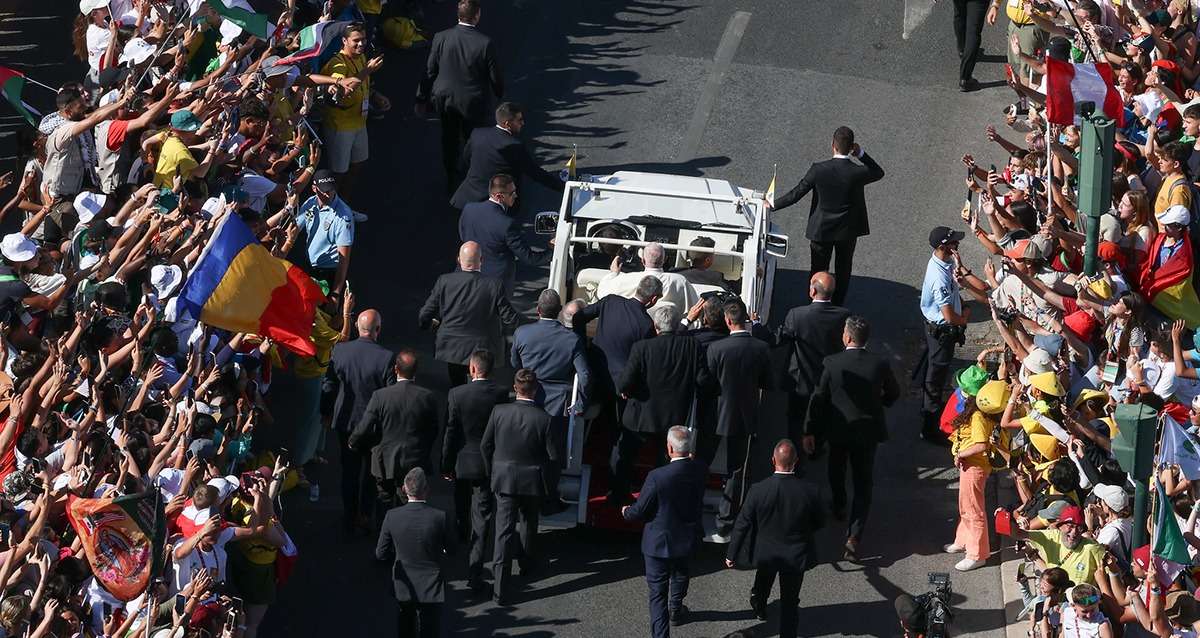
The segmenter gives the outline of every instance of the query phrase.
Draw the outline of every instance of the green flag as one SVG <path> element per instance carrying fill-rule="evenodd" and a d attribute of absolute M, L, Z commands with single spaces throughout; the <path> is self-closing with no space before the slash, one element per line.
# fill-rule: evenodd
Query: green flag
<path fill-rule="evenodd" d="M 274 34 L 275 27 L 265 14 L 256 13 L 245 0 L 207 0 L 207 4 L 220 16 L 260 39 L 267 40 Z"/>
<path fill-rule="evenodd" d="M 40 116 L 22 100 L 22 94 L 25 83 L 25 76 L 18 71 L 0 65 L 0 92 L 3 96 L 14 108 L 17 112 L 33 126 L 37 126 Z"/>
<path fill-rule="evenodd" d="M 1183 536 L 1177 521 L 1169 498 L 1166 494 L 1162 484 L 1156 480 L 1156 488 L 1157 494 L 1156 505 L 1155 536 L 1153 544 L 1153 554 L 1165 560 L 1183 565 L 1190 565 L 1191 559 L 1188 550 L 1188 545 Z"/>

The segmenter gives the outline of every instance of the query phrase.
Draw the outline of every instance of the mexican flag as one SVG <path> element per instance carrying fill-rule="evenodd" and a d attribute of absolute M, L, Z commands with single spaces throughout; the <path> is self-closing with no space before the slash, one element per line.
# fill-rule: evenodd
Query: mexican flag
<path fill-rule="evenodd" d="M 332 42 L 343 35 L 345 28 L 352 23 L 345 21 L 332 21 L 328 22 L 320 22 L 303 28 L 299 34 L 299 48 L 288 57 L 278 60 L 275 64 L 291 64 L 318 56 L 329 48 Z"/>
<path fill-rule="evenodd" d="M 208 5 L 219 15 L 224 19 L 260 39 L 267 40 L 274 36 L 275 26 L 265 14 L 256 13 L 246 0 L 206 0 Z"/>
<path fill-rule="evenodd" d="M 36 126 L 41 117 L 38 113 L 22 100 L 22 94 L 25 83 L 25 77 L 21 72 L 0 65 L 0 90 L 5 98 L 14 108 L 18 113 L 28 121 L 30 125 Z"/>
<path fill-rule="evenodd" d="M 67 512 L 70 523 L 81 540 L 87 557 L 95 576 L 105 589 L 121 601 L 129 601 L 143 593 L 155 574 L 161 573 L 164 563 L 163 551 L 166 535 L 166 526 L 162 503 L 157 490 L 145 493 L 112 498 L 86 499 L 73 496 L 68 501 Z"/>

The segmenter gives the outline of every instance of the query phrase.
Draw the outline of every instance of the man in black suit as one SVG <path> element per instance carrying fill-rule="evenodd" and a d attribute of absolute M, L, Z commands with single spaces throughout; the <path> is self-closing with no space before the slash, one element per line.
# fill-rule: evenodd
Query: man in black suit
<path fill-rule="evenodd" d="M 628 403 L 624 411 L 608 498 L 611 504 L 624 504 L 630 501 L 630 488 L 635 462 L 642 448 L 649 442 L 661 450 L 663 436 L 671 425 L 688 425 L 698 387 L 709 384 L 708 371 L 700 344 L 692 337 L 682 333 L 679 312 L 672 303 L 653 308 L 649 313 L 656 332 L 656 337 L 636 342 L 631 349 L 627 364 L 617 384 L 617 390 Z"/>
<path fill-rule="evenodd" d="M 458 4 L 458 25 L 435 34 L 432 41 L 425 71 L 417 89 L 416 109 L 419 116 L 427 113 L 431 104 L 440 119 L 443 162 L 447 177 L 447 192 L 457 186 L 459 159 L 464 145 L 475 128 L 488 126 L 489 108 L 502 97 L 504 88 L 495 48 L 490 38 L 477 29 L 481 13 L 478 0 L 460 0 Z"/>
<path fill-rule="evenodd" d="M 387 513 L 377 542 L 376 557 L 382 561 L 392 560 L 395 595 L 399 605 L 398 637 L 439 638 L 442 606 L 444 599 L 444 577 L 445 557 L 456 552 L 456 541 L 446 513 L 427 504 L 428 483 L 424 470 L 418 467 L 411 470 L 403 477 L 403 488 L 408 500 L 406 505 L 392 509 Z"/>
<path fill-rule="evenodd" d="M 461 245 L 458 257 L 459 270 L 439 276 L 429 296 L 420 310 L 418 319 L 421 329 L 432 328 L 436 329 L 435 358 L 446 363 L 451 385 L 456 386 L 466 382 L 468 357 L 476 350 L 484 348 L 499 358 L 503 347 L 501 324 L 516 325 L 522 320 L 504 293 L 502 282 L 483 276 L 481 272 L 481 249 L 478 243 L 469 240 Z"/>
<path fill-rule="evenodd" d="M 519 137 L 524 124 L 524 115 L 522 107 L 514 103 L 504 101 L 496 110 L 496 126 L 479 128 L 473 130 L 464 151 L 463 161 L 467 166 L 466 176 L 451 198 L 451 205 L 460 211 L 469 203 L 482 201 L 488 197 L 489 180 L 496 174 L 510 175 L 519 188 L 525 189 L 527 185 L 522 179 L 526 175 L 556 193 L 561 193 L 566 185 L 562 180 L 541 168 Z"/>
<path fill-rule="evenodd" d="M 469 539 L 468 585 L 475 593 L 483 590 L 482 574 L 488 529 L 492 521 L 494 502 L 491 486 L 481 457 L 480 444 L 494 406 L 508 401 L 507 390 L 499 386 L 489 378 L 494 360 L 489 351 L 478 350 L 471 355 L 469 364 L 470 382 L 451 389 L 448 394 L 447 426 L 443 442 L 442 469 L 444 475 L 454 480 L 457 523 L 460 537 Z"/>
<path fill-rule="evenodd" d="M 780 581 L 780 638 L 795 638 L 798 626 L 798 598 L 805 571 L 816 565 L 814 533 L 824 525 L 825 515 L 817 487 L 794 473 L 798 456 L 794 444 L 785 438 L 775 446 L 772 457 L 775 474 L 752 487 L 737 518 L 725 562 L 727 567 L 732 568 L 745 551 L 757 569 L 750 597 L 751 608 L 758 619 L 766 620 L 766 604 L 777 575 Z"/>
<path fill-rule="evenodd" d="M 609 396 L 615 395 L 616 385 L 625 367 L 631 349 L 634 343 L 654 336 L 655 332 L 647 310 L 661 298 L 663 284 L 657 277 L 647 276 L 642 279 L 633 298 L 627 298 L 620 295 L 608 295 L 585 307 L 574 316 L 573 322 L 576 327 L 598 319 L 592 343 L 596 348 L 607 375 L 597 374 L 594 380 L 597 387 L 602 381 L 610 384 L 606 389 Z M 619 420 L 622 409 L 618 409 L 616 415 Z M 617 401 L 622 407 L 625 402 Z"/>
<path fill-rule="evenodd" d="M 545 290 L 540 293 L 537 304 L 538 321 L 518 328 L 514 333 L 511 354 L 512 369 L 526 368 L 534 373 L 539 382 L 537 398 L 552 419 L 551 433 L 559 445 L 560 452 L 565 452 L 566 432 L 570 411 L 581 415 L 586 405 L 590 380 L 590 369 L 587 362 L 583 338 L 557 320 L 562 310 L 561 298 L 555 290 Z M 572 405 L 573 380 L 578 377 L 579 393 Z"/>
<path fill-rule="evenodd" d="M 365 487 L 363 458 L 360 453 L 350 448 L 348 443 L 351 432 L 360 421 L 372 394 L 387 385 L 392 378 L 393 353 L 378 343 L 382 322 L 380 314 L 376 310 L 368 309 L 359 314 L 356 323 L 358 338 L 352 341 L 338 343 L 334 348 L 326 376 L 323 382 L 323 393 L 327 395 L 336 394 L 332 427 L 338 433 L 341 450 L 343 522 L 348 531 L 355 526 L 366 528 L 366 512 L 370 511 L 371 497 Z"/>
<path fill-rule="evenodd" d="M 710 467 L 720 447 L 719 437 L 725 440 L 723 465 L 725 469 L 725 483 L 723 497 L 719 508 L 713 541 L 727 542 L 740 504 L 751 445 L 757 432 L 759 404 L 762 392 L 773 387 L 769 344 L 751 335 L 749 317 L 743 302 L 735 299 L 724 304 L 724 320 L 729 330 L 728 336 L 709 345 L 706 352 L 706 361 L 718 394 L 716 432 L 701 431 L 701 458 Z"/>
<path fill-rule="evenodd" d="M 403 495 L 396 492 L 397 483 L 410 469 L 419 467 L 429 472 L 432 468 L 431 454 L 434 442 L 440 430 L 437 400 L 432 391 L 417 385 L 414 381 L 418 362 L 415 351 L 403 347 L 395 356 L 394 369 L 396 383 L 376 391 L 372 394 L 362 417 L 348 441 L 350 448 L 358 451 L 371 449 L 371 471 L 376 480 L 382 513 L 391 507 L 394 499 L 402 499 Z"/>
<path fill-rule="evenodd" d="M 833 302 L 842 306 L 848 290 L 857 238 L 870 234 L 864 191 L 864 185 L 878 181 L 884 177 L 883 169 L 855 143 L 853 130 L 843 126 L 834 131 L 832 146 L 833 155 L 831 159 L 814 163 L 796 187 L 774 201 L 765 202 L 769 208 L 780 210 L 793 204 L 815 189 L 816 193 L 812 200 L 806 236 L 810 240 L 811 272 L 828 271 L 831 259 L 834 263 L 836 281 Z"/>
<path fill-rule="evenodd" d="M 702 462 L 692 458 L 694 449 L 693 438 L 687 428 L 678 425 L 670 428 L 667 437 L 668 464 L 649 472 L 636 502 L 621 509 L 623 517 L 630 521 L 645 521 L 641 543 L 649 592 L 649 608 L 652 637 L 663 638 L 669 636 L 669 625 L 679 625 L 686 621 L 687 607 L 682 603 L 688 589 L 690 573 L 689 561 L 701 543 L 703 502 L 708 469 Z"/>
<path fill-rule="evenodd" d="M 535 250 L 528 245 L 521 231 L 521 224 L 517 223 L 510 213 L 518 195 L 512 177 L 500 173 L 491 178 L 489 199 L 482 202 L 473 202 L 465 206 L 459 219 L 459 234 L 462 241 L 474 241 L 480 245 L 482 252 L 482 272 L 484 276 L 500 279 L 503 283 L 505 295 L 511 295 L 514 287 L 517 260 L 535 266 L 549 264 L 553 253 L 547 250 Z"/>
<path fill-rule="evenodd" d="M 793 440 L 801 440 L 810 397 L 820 377 L 825 357 L 839 352 L 844 348 L 842 338 L 845 321 L 850 315 L 849 311 L 830 300 L 836 285 L 833 277 L 827 272 L 816 272 L 811 275 L 809 290 L 810 304 L 791 308 L 776 333 L 777 344 L 788 347 L 787 373 L 792 382 L 788 410 L 788 436 Z"/>
<path fill-rule="evenodd" d="M 515 403 L 495 406 L 489 419 L 480 447 L 485 471 L 491 478 L 491 485 L 497 501 L 495 525 L 496 531 L 493 567 L 493 596 L 497 604 L 506 605 L 509 593 L 506 583 L 511 576 L 512 554 L 517 553 L 523 577 L 529 578 L 536 569 L 537 558 L 534 547 L 541 504 L 547 494 L 556 490 L 560 461 L 559 452 L 550 431 L 550 416 L 533 402 L 538 386 L 536 374 L 526 369 L 519 369 L 514 376 Z M 514 552 L 513 541 L 514 529 L 519 537 L 519 551 Z M 519 515 L 522 524 L 517 527 Z"/>
<path fill-rule="evenodd" d="M 869 336 L 869 325 L 863 317 L 853 316 L 846 319 L 843 335 L 844 351 L 826 358 L 823 371 L 809 404 L 803 444 L 808 453 L 814 452 L 817 438 L 829 441 L 828 475 L 831 486 L 834 517 L 844 521 L 847 498 L 845 486 L 847 461 L 853 473 L 853 493 L 845 550 L 847 560 L 855 560 L 871 502 L 874 458 L 877 445 L 888 438 L 884 410 L 899 398 L 899 389 L 888 360 L 865 349 Z"/>

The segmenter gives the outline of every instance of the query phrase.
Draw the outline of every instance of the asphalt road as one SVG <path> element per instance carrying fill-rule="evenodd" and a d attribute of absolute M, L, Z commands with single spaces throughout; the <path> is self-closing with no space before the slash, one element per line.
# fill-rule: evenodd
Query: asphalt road
<path fill-rule="evenodd" d="M 962 194 L 958 156 L 969 151 L 983 162 L 1003 162 L 999 149 L 986 147 L 982 127 L 998 121 L 1007 96 L 1001 87 L 965 95 L 955 90 L 956 59 L 950 22 L 951 3 L 919 0 L 513 0 L 487 5 L 481 27 L 498 41 L 511 98 L 528 106 L 526 135 L 547 167 L 557 169 L 577 145 L 581 172 L 599 174 L 624 169 L 713 176 L 763 190 L 777 164 L 780 189 L 791 188 L 811 162 L 828 156 L 830 132 L 841 123 L 855 128 L 859 141 L 887 171 L 887 178 L 867 190 L 873 233 L 859 242 L 848 305 L 873 323 L 872 349 L 887 353 L 905 384 L 920 340 L 917 295 L 928 254 L 926 236 L 932 225 L 953 224 Z M 889 414 L 892 439 L 878 453 L 875 499 L 859 565 L 838 560 L 843 529 L 826 529 L 820 537 L 822 564 L 808 574 L 801 595 L 802 635 L 897 636 L 891 602 L 900 592 L 922 592 L 930 571 L 952 571 L 955 595 L 954 635 L 1003 636 L 999 569 L 995 565 L 966 574 L 953 573 L 954 558 L 939 553 L 954 533 L 956 477 L 947 452 L 915 442 L 917 401 L 911 391 Z M 432 336 L 416 330 L 415 314 L 436 276 L 450 269 L 458 241 L 454 218 L 444 201 L 436 122 L 411 116 L 411 99 L 425 53 L 392 51 L 376 83 L 394 102 L 392 115 L 371 124 L 371 160 L 360 208 L 371 215 L 355 246 L 351 277 L 362 305 L 383 312 L 385 344 L 411 346 L 432 355 Z M 463 566 L 456 563 L 445 616 L 452 635 L 553 636 L 640 635 L 649 625 L 637 536 L 580 529 L 546 533 L 537 540 L 551 560 L 547 576 L 526 586 L 509 609 L 472 600 L 463 595 Z M 387 567 L 373 560 L 373 538 L 346 539 L 340 532 L 336 467 L 331 466 L 317 504 L 297 492 L 285 496 L 284 518 L 301 551 L 295 573 L 267 617 L 262 636 L 384 636 L 394 632 L 395 618 Z M 1 10 L 0 63 L 16 66 L 55 86 L 78 73 L 66 45 L 73 2 L 48 11 L 44 3 L 10 0 Z M 777 603 L 765 624 L 752 619 L 746 601 L 753 573 L 723 569 L 720 548 L 710 547 L 696 558 L 688 601 L 694 621 L 673 632 L 680 636 L 717 636 L 749 626 L 765 637 L 777 634 Z M 776 215 L 793 240 L 774 289 L 777 316 L 805 299 L 809 250 L 803 234 L 808 202 Z M 758 462 L 783 430 L 784 403 L 773 396 L 764 410 L 770 417 Z M 0 163 L 11 164 L 14 123 L 0 104 Z M 546 272 L 525 268 L 518 302 L 528 307 Z M 557 199 L 532 187 L 522 194 L 525 212 L 557 207 Z M 452 2 L 432 7 L 427 22 L 436 29 L 452 24 Z M 443 391 L 447 380 L 439 366 L 425 365 L 418 381 Z M 995 56 L 976 71 L 981 81 L 999 84 L 1003 68 Z M 988 52 L 1001 51 L 1002 27 L 984 33 Z M 30 87 L 31 102 L 51 109 L 52 98 Z M 824 464 L 817 463 L 807 474 L 824 485 Z M 448 486 L 442 485 L 434 501 L 449 508 Z M 336 464 L 336 441 L 330 439 L 326 454 Z"/>

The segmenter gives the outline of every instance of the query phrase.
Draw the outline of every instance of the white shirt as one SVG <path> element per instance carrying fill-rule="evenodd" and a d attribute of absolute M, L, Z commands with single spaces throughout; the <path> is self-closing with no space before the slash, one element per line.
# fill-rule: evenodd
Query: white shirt
<path fill-rule="evenodd" d="M 175 592 L 180 591 L 192 580 L 192 570 L 207 569 L 214 570 L 213 583 L 221 583 L 225 581 L 227 555 L 224 547 L 234 536 L 234 528 L 227 528 L 221 531 L 211 549 L 203 550 L 199 545 L 190 553 L 182 559 L 176 561 L 174 580 Z"/>
<path fill-rule="evenodd" d="M 105 54 L 112 37 L 111 32 L 107 29 L 99 27 L 93 24 L 89 24 L 86 31 L 86 47 L 89 66 L 93 72 L 99 72 L 101 57 Z M 107 61 L 110 65 L 116 61 Z"/>
<path fill-rule="evenodd" d="M 610 271 L 600 280 L 596 295 L 598 299 L 613 293 L 628 298 L 634 298 L 638 287 L 642 279 L 647 276 L 656 276 L 662 283 L 662 297 L 650 310 L 668 303 L 674 304 L 680 313 L 685 313 L 700 300 L 699 294 L 683 275 L 665 272 L 661 269 L 647 268 L 641 272 L 618 273 Z"/>

